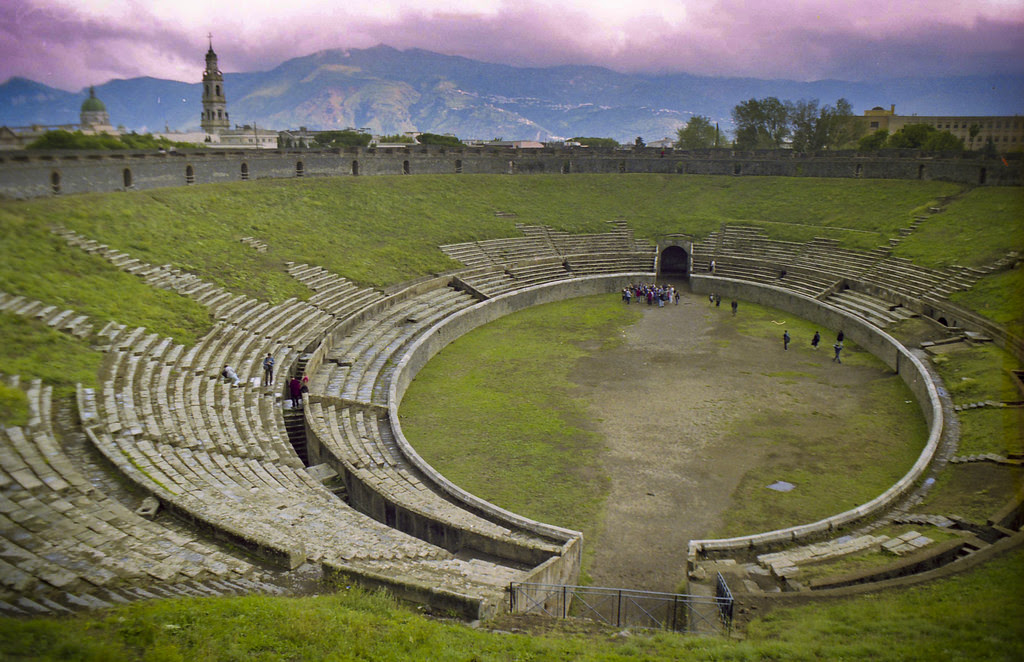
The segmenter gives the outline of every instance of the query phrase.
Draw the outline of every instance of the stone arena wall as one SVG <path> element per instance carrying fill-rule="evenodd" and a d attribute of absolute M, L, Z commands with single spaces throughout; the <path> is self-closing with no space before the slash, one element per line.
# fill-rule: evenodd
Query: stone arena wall
<path fill-rule="evenodd" d="M 906 150 L 867 155 L 850 152 L 799 154 L 787 150 L 742 152 L 727 150 L 684 151 L 645 149 L 633 150 L 457 148 L 418 146 L 406 148 L 355 148 L 319 151 L 293 150 L 196 150 L 165 153 L 135 152 L 24 151 L 0 153 L 0 196 L 17 199 L 92 192 L 138 190 L 246 180 L 316 177 L 435 174 L 644 173 L 713 175 L 936 180 L 995 186 L 1020 186 L 1024 181 L 1021 160 L 983 159 L 970 155 L 932 154 Z"/>
<path fill-rule="evenodd" d="M 729 298 L 737 298 L 782 310 L 819 324 L 826 328 L 843 330 L 846 338 L 873 354 L 898 373 L 913 393 L 929 426 L 928 441 L 912 468 L 890 488 L 874 499 L 853 509 L 816 522 L 759 534 L 725 539 L 691 541 L 689 555 L 691 563 L 699 555 L 742 550 L 766 551 L 782 544 L 823 535 L 850 523 L 870 517 L 890 505 L 913 488 L 922 477 L 937 451 L 943 430 L 942 408 L 937 389 L 924 365 L 894 338 L 877 328 L 828 304 L 780 288 L 720 277 L 692 274 L 689 280 L 694 293 L 714 292 Z M 831 349 L 831 342 L 825 342 L 826 348 Z"/>

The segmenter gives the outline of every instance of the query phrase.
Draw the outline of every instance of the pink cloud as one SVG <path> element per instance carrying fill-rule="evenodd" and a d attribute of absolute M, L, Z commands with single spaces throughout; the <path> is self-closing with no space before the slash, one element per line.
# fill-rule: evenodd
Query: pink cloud
<path fill-rule="evenodd" d="M 555 3 L 484 0 L 450 3 L 443 11 L 425 0 L 385 0 L 362 9 L 297 0 L 287 9 L 256 0 L 244 11 L 228 11 L 180 0 L 181 8 L 165 4 L 151 8 L 139 1 L 90 9 L 87 0 L 66 7 L 61 0 L 36 0 L 34 4 L 0 5 L 0 80 L 17 74 L 70 90 L 116 77 L 151 76 L 196 82 L 200 76 L 206 31 L 211 28 L 223 71 L 269 69 L 289 58 L 328 48 L 361 48 L 383 43 L 399 48 L 415 47 L 487 61 L 521 66 L 594 65 L 628 72 L 687 73 L 811 80 L 823 78 L 860 79 L 914 75 L 1024 73 L 1024 4 L 1016 0 L 903 0 L 864 0 L 858 3 L 787 0 L 759 3 L 748 0 L 723 0 L 707 3 L 638 2 L 629 12 L 620 4 L 571 0 Z"/>

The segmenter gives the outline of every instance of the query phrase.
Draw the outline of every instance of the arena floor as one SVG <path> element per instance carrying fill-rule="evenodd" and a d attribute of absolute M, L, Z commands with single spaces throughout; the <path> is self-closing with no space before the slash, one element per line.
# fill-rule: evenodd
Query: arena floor
<path fill-rule="evenodd" d="M 782 467 L 801 464 L 801 438 L 820 445 L 822 436 L 835 436 L 845 417 L 859 415 L 868 404 L 862 386 L 891 373 L 880 368 L 832 363 L 834 331 L 822 328 L 822 347 L 810 350 L 810 338 L 794 335 L 788 351 L 783 351 L 782 334 L 787 325 L 766 322 L 777 330 L 762 337 L 737 330 L 745 309 L 742 301 L 734 320 L 727 299 L 716 309 L 706 298 L 686 293 L 678 305 L 643 307 L 644 318 L 627 330 L 625 342 L 614 350 L 594 353 L 580 361 L 574 379 L 579 385 L 579 395 L 590 401 L 593 426 L 607 441 L 602 463 L 612 482 L 602 529 L 588 570 L 594 586 L 628 587 L 670 592 L 677 590 L 683 578 L 688 540 L 716 535 L 735 490 L 749 470 L 765 462 Z M 779 435 L 789 435 L 784 443 L 777 443 Z M 776 479 L 789 478 L 783 470 Z"/>

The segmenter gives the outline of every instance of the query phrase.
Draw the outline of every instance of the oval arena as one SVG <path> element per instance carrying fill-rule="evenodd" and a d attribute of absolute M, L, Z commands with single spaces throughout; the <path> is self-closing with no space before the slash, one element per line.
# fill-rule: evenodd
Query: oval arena
<path fill-rule="evenodd" d="M 51 390 L 39 381 L 13 382 L 27 392 L 32 413 L 28 424 L 4 429 L 2 463 L 9 551 L 4 569 L 4 609 L 11 614 L 54 613 L 161 596 L 290 591 L 280 574 L 315 567 L 313 575 L 387 588 L 399 597 L 475 620 L 507 608 L 509 583 L 576 584 L 583 545 L 578 532 L 526 519 L 469 494 L 426 464 L 404 438 L 397 414 L 403 396 L 419 369 L 454 339 L 492 320 L 535 305 L 593 294 L 617 292 L 630 283 L 672 275 L 698 294 L 713 293 L 782 310 L 830 329 L 843 329 L 850 340 L 879 358 L 909 386 L 929 427 L 927 445 L 909 472 L 874 499 L 816 522 L 736 538 L 691 541 L 686 569 L 697 582 L 703 565 L 822 542 L 892 509 L 933 475 L 950 414 L 931 373 L 919 357 L 883 329 L 911 314 L 992 336 L 1012 348 L 1013 337 L 949 301 L 950 293 L 969 288 L 981 275 L 969 269 L 929 270 L 887 253 L 846 250 L 833 241 L 787 242 L 773 240 L 758 229 L 729 225 L 703 239 L 666 235 L 655 244 L 637 240 L 626 222 L 615 222 L 607 233 L 571 234 L 540 225 L 519 225 L 519 236 L 441 246 L 463 268 L 387 288 L 364 288 L 315 264 L 288 263 L 286 273 L 310 290 L 308 300 L 293 298 L 276 305 L 230 291 L 181 268 L 152 264 L 56 224 L 51 230 L 70 250 L 96 256 L 151 287 L 172 291 L 204 306 L 215 321 L 213 329 L 191 347 L 140 328 L 98 323 L 72 309 L 6 292 L 0 308 L 93 342 L 105 352 L 99 386 L 77 392 L 77 417 L 90 444 L 140 493 L 156 497 L 134 511 L 90 483 L 77 460 L 59 443 Z M 311 376 L 303 410 L 284 407 L 286 378 Z M 268 353 L 277 358 L 274 386 L 263 387 L 260 359 Z M 171 510 L 184 527 L 151 518 L 155 508 Z M 225 364 L 233 364 L 241 380 L 233 386 L 219 376 Z M 259 236 L 243 238 L 243 250 L 266 250 Z"/>

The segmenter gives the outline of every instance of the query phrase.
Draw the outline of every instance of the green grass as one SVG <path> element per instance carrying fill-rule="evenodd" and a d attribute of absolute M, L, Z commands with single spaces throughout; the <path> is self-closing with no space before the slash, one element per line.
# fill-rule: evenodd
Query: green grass
<path fill-rule="evenodd" d="M 4 382 L 0 382 L 0 420 L 11 426 L 21 426 L 26 424 L 29 417 L 28 401 L 26 393 L 18 388 L 10 386 Z"/>
<path fill-rule="evenodd" d="M 1016 660 L 1024 655 L 1019 623 L 1024 622 L 1024 603 L 1019 598 L 1024 576 L 1024 553 L 1016 550 L 971 572 L 910 589 L 774 610 L 749 624 L 744 641 L 640 632 L 618 637 L 617 630 L 581 629 L 568 622 L 545 633 L 494 633 L 449 622 L 427 619 L 385 597 L 353 589 L 319 597 L 295 598 L 250 597 L 164 600 L 135 604 L 85 616 L 23 620 L 0 618 L 0 658 L 28 660 L 262 661 L 267 660 L 407 660 L 501 662 L 509 660 L 822 660 Z"/>
<path fill-rule="evenodd" d="M 598 347 L 608 349 L 620 340 L 620 330 L 641 316 L 640 308 L 622 306 L 615 297 L 602 295 L 538 306 L 503 318 L 459 338 L 430 361 L 417 376 L 403 400 L 401 410 L 402 430 L 424 458 L 460 487 L 512 511 L 545 522 L 582 530 L 585 540 L 593 542 L 609 481 L 597 459 L 604 442 L 587 428 L 587 403 L 572 395 L 571 370 L 578 359 Z"/>
<path fill-rule="evenodd" d="M 896 375 L 882 375 L 860 389 L 856 403 L 836 402 L 835 407 L 826 411 L 754 411 L 737 421 L 724 435 L 738 448 L 763 449 L 765 456 L 758 466 L 745 474 L 732 494 L 732 503 L 723 515 L 723 525 L 709 537 L 729 537 L 750 534 L 812 522 L 858 506 L 881 494 L 902 476 L 915 462 L 927 438 L 927 427 L 909 390 Z M 789 492 L 779 492 L 765 488 L 778 480 L 784 480 L 797 486 Z"/>
<path fill-rule="evenodd" d="M 1024 438 L 1021 433 L 1024 429 L 1024 408 L 984 408 L 961 411 L 958 415 L 960 426 L 960 440 L 957 451 L 959 455 L 966 455 L 992 453 L 1004 456 L 1014 453 L 1024 453 Z"/>
<path fill-rule="evenodd" d="M 3 340 L 0 356 L 0 374 L 19 375 L 24 381 L 37 378 L 54 387 L 55 396 L 68 396 L 74 393 L 76 382 L 87 386 L 96 386 L 98 378 L 97 374 L 102 358 L 102 353 L 91 349 L 87 343 L 68 334 L 56 331 L 37 321 L 24 319 L 10 314 L 0 313 L 0 336 Z M 0 422 L 16 425 L 15 419 L 8 419 L 0 414 Z"/>
<path fill-rule="evenodd" d="M 989 343 L 946 353 L 933 357 L 932 361 L 943 380 L 955 404 L 961 405 L 990 400 L 999 401 L 1015 401 L 1021 399 L 1020 392 L 1015 384 L 1011 371 L 1021 369 L 1021 363 L 1008 353 L 993 344 Z"/>
<path fill-rule="evenodd" d="M 943 212 L 930 216 L 919 228 L 900 243 L 894 251 L 895 255 L 910 259 L 923 266 L 939 268 L 953 264 L 968 266 L 983 266 L 1005 256 L 1008 251 L 1024 252 L 1024 189 L 1017 187 L 978 187 L 952 202 Z"/>
<path fill-rule="evenodd" d="M 1024 268 L 1018 263 L 1016 267 L 983 277 L 969 291 L 952 293 L 950 299 L 954 302 L 978 313 L 1000 325 L 1019 338 L 1024 338 Z"/>

